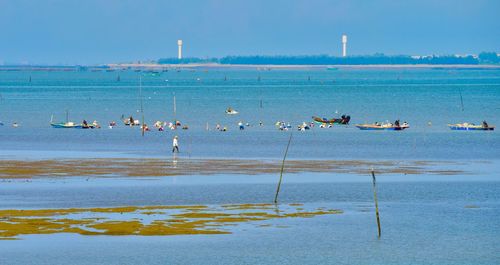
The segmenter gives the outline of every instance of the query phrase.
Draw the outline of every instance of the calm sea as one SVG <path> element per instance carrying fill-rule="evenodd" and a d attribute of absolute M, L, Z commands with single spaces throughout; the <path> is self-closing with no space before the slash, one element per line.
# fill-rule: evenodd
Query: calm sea
<path fill-rule="evenodd" d="M 136 157 L 170 157 L 171 138 L 179 135 L 181 157 L 216 158 L 248 158 L 281 159 L 290 134 L 274 127 L 276 121 L 289 122 L 293 125 L 310 121 L 313 115 L 329 118 L 347 114 L 352 117 L 351 124 L 400 120 L 410 122 L 411 129 L 399 132 L 360 131 L 351 125 L 300 132 L 294 130 L 289 156 L 298 159 L 414 159 L 463 161 L 461 168 L 471 166 L 469 174 L 449 176 L 423 175 L 382 175 L 378 186 L 382 224 L 382 238 L 377 240 L 370 176 L 331 174 L 286 174 L 280 197 L 282 203 L 300 202 L 306 207 L 326 207 L 344 210 L 344 214 L 314 218 L 272 221 L 272 227 L 263 228 L 256 224 L 244 224 L 230 228 L 233 234 L 159 237 L 90 237 L 66 234 L 25 236 L 20 240 L 0 241 L 0 264 L 370 264 L 500 264 L 500 190 L 498 173 L 500 154 L 498 131 L 482 132 L 450 131 L 446 123 L 487 121 L 493 125 L 500 125 L 500 70 L 408 69 L 363 69 L 262 71 L 254 70 L 172 70 L 159 74 L 125 72 L 0 72 L 0 138 L 0 159 L 127 156 Z M 214 204 L 271 202 L 278 174 L 258 176 L 247 175 L 191 176 L 144 179 L 101 179 L 63 178 L 8 181 L 0 181 L 0 209 L 176 204 Z M 131 115 L 140 119 L 139 79 L 141 79 L 145 121 L 150 125 L 156 120 L 169 121 L 176 119 L 189 126 L 189 130 L 163 131 L 152 130 L 142 137 L 139 129 L 122 126 L 120 119 Z M 71 121 L 96 120 L 105 126 L 96 130 L 54 129 L 48 124 L 53 114 L 56 121 L 65 121 L 67 109 Z M 223 112 L 230 106 L 239 111 L 239 115 L 229 116 Z M 241 132 L 237 127 L 239 121 L 252 125 Z M 214 131 L 216 123 L 229 128 L 227 132 Z M 119 126 L 108 130 L 106 123 L 116 121 Z M 176 99 L 176 116 L 173 112 L 174 94 Z M 15 122 L 21 125 L 17 129 L 10 125 Z"/>
<path fill-rule="evenodd" d="M 0 149 L 6 151 L 26 151 L 21 155 L 33 156 L 33 150 L 42 151 L 101 152 L 105 151 L 148 156 L 167 155 L 173 135 L 179 135 L 182 155 L 191 157 L 264 158 L 278 158 L 282 155 L 289 133 L 278 131 L 274 125 L 278 121 L 290 122 L 294 127 L 304 121 L 310 122 L 313 115 L 328 118 L 347 114 L 352 117 L 351 124 L 392 121 L 399 119 L 410 123 L 411 129 L 401 132 L 384 132 L 360 131 L 352 125 L 294 133 L 290 157 L 309 159 L 376 159 L 380 158 L 431 159 L 498 159 L 500 138 L 497 132 L 456 132 L 446 128 L 448 123 L 471 122 L 479 124 L 483 119 L 494 125 L 500 125 L 500 70 L 410 69 L 364 69 L 260 71 L 254 70 L 223 70 L 210 69 L 172 71 L 156 74 L 127 71 L 101 72 L 0 72 L 0 119 L 4 124 L 0 129 Z M 161 132 L 154 130 L 141 137 L 140 129 L 122 126 L 121 117 L 133 116 L 140 120 L 140 79 L 142 79 L 142 91 L 145 121 L 151 126 L 156 121 L 172 121 L 176 118 L 191 129 Z M 66 110 L 70 120 L 76 122 L 98 120 L 104 127 L 99 130 L 82 130 L 52 129 L 49 124 L 52 114 L 55 121 L 66 121 Z M 233 116 L 225 115 L 225 109 L 230 106 L 241 113 Z M 240 121 L 251 124 L 243 131 L 239 131 L 236 124 Z M 221 132 L 214 130 L 216 123 L 228 127 L 229 131 Z M 119 125 L 110 131 L 106 125 L 115 120 Z M 18 128 L 10 127 L 13 122 L 20 124 Z M 174 94 L 176 99 L 176 112 L 174 117 Z M 261 120 L 265 126 L 257 126 Z"/>

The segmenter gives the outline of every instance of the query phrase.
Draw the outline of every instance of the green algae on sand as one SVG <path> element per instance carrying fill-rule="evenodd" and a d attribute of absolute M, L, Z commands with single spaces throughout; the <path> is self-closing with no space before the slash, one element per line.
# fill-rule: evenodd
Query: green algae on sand
<path fill-rule="evenodd" d="M 17 239 L 23 235 L 71 233 L 89 236 L 96 235 L 121 236 L 157 236 L 180 235 L 209 234 L 228 234 L 232 233 L 229 228 L 240 223 L 257 222 L 283 218 L 310 218 L 321 215 L 339 214 L 343 211 L 333 209 L 313 208 L 306 211 L 302 208 L 303 204 L 293 204 L 287 205 L 278 212 L 268 204 L 233 204 L 231 205 L 210 206 L 200 205 L 176 206 L 132 206 L 101 208 L 38 209 L 32 210 L 0 210 L 0 240 L 6 240 Z M 119 220 L 111 219 L 121 213 Z M 272 226 L 267 223 L 264 227 Z"/>

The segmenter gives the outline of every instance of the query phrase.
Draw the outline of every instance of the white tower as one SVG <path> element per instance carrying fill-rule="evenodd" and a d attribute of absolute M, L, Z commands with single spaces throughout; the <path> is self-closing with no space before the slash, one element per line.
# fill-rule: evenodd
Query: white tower
<path fill-rule="evenodd" d="M 179 60 L 182 59 L 182 48 L 183 42 L 182 40 L 178 40 L 177 42 L 178 46 L 178 58 Z"/>
<path fill-rule="evenodd" d="M 345 57 L 347 56 L 347 35 L 343 34 L 342 37 L 342 56 Z"/>

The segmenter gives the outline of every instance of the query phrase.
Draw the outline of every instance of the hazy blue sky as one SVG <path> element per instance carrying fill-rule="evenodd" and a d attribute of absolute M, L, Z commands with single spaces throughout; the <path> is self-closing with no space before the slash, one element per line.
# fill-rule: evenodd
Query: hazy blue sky
<path fill-rule="evenodd" d="M 377 52 L 388 54 L 431 54 L 476 53 L 482 51 L 500 51 L 500 0 L 351 0 L 347 1 L 325 0 L 179 0 L 175 1 L 145 0 L 0 0 L 0 62 L 87 64 L 141 60 L 177 56 L 176 39 L 184 39 L 184 56 L 217 57 L 227 55 L 282 54 L 286 55 L 315 54 L 341 55 L 341 33 L 348 34 L 348 53 L 353 55 L 370 54 Z"/>

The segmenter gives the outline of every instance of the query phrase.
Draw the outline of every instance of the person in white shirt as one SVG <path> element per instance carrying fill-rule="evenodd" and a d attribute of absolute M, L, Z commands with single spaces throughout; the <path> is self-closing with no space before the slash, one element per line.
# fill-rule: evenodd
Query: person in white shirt
<path fill-rule="evenodd" d="M 173 141 L 173 147 L 172 152 L 175 153 L 173 152 L 177 151 L 177 153 L 179 153 L 178 140 L 178 136 L 174 136 Z"/>

